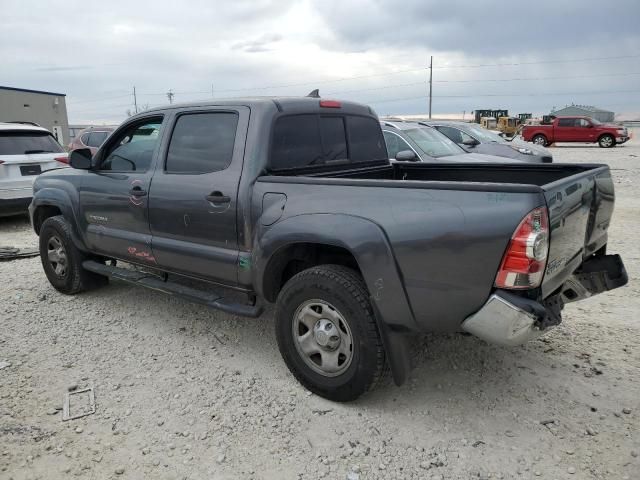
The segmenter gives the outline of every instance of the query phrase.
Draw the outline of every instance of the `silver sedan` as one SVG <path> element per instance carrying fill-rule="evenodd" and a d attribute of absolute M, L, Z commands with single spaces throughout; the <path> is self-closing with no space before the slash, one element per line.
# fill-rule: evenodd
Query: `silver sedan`
<path fill-rule="evenodd" d="M 473 123 L 449 121 L 438 121 L 433 120 L 420 123 L 434 127 L 468 152 L 500 156 L 531 163 L 551 163 L 553 160 L 551 152 L 542 146 L 531 144 L 518 139 L 508 140 L 493 132 L 485 129 L 478 125 Z"/>

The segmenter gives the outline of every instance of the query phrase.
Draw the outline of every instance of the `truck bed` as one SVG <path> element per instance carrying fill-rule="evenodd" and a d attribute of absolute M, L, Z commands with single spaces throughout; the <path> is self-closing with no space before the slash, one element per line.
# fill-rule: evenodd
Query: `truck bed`
<path fill-rule="evenodd" d="M 426 182 L 439 182 L 456 183 L 455 188 L 475 188 L 470 185 L 462 185 L 458 182 L 494 184 L 490 188 L 501 188 L 495 184 L 507 184 L 527 186 L 533 185 L 541 187 L 573 175 L 592 171 L 599 168 L 607 168 L 606 166 L 594 164 L 545 164 L 541 165 L 521 164 L 487 164 L 479 165 L 475 163 L 443 164 L 443 165 L 423 163 L 405 164 L 396 163 L 392 165 L 368 169 L 343 171 L 332 173 L 321 173 L 309 175 L 313 177 L 363 179 L 394 180 L 402 180 Z"/>
<path fill-rule="evenodd" d="M 456 330 L 455 318 L 460 321 L 478 309 L 489 297 L 501 258 L 516 227 L 529 211 L 544 205 L 549 210 L 550 244 L 547 268 L 540 291 L 543 299 L 558 291 L 586 258 L 604 247 L 614 202 L 613 186 L 608 166 L 593 164 L 459 164 L 437 165 L 420 163 L 384 165 L 338 171 L 311 172 L 298 176 L 263 176 L 258 179 L 258 192 L 282 192 L 287 198 L 284 216 L 318 213 L 346 215 L 370 220 L 384 230 L 405 282 L 404 287 L 419 323 L 424 330 Z"/>

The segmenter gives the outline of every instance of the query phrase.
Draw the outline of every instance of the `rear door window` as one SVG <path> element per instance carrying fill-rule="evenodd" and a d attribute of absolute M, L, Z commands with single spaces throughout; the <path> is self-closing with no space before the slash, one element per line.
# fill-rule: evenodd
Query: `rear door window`
<path fill-rule="evenodd" d="M 166 162 L 166 172 L 171 173 L 182 173 L 201 174 L 224 170 L 231 164 L 238 122 L 238 114 L 233 112 L 216 112 L 210 113 L 184 114 L 178 117 L 169 146 Z"/>
<path fill-rule="evenodd" d="M 0 155 L 17 155 L 47 153 L 59 153 L 64 151 L 55 139 L 49 132 L 31 131 L 2 131 L 0 134 Z"/>
<path fill-rule="evenodd" d="M 388 154 L 389 159 L 395 159 L 397 155 L 400 151 L 412 150 L 408 143 L 404 139 L 400 138 L 397 134 L 387 131 L 383 131 L 383 135 L 386 143 Z"/>

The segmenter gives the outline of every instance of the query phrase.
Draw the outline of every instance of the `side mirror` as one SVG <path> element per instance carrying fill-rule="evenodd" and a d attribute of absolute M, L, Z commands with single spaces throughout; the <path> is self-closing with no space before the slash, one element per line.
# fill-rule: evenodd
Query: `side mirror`
<path fill-rule="evenodd" d="M 468 147 L 474 147 L 480 143 L 478 140 L 472 138 L 468 138 L 463 141 L 462 144 Z"/>
<path fill-rule="evenodd" d="M 397 153 L 395 159 L 398 161 L 419 161 L 419 159 L 415 152 L 412 150 L 404 150 Z"/>
<path fill-rule="evenodd" d="M 80 148 L 72 151 L 69 155 L 69 164 L 72 168 L 85 170 L 89 170 L 92 166 L 92 156 L 90 148 Z"/>

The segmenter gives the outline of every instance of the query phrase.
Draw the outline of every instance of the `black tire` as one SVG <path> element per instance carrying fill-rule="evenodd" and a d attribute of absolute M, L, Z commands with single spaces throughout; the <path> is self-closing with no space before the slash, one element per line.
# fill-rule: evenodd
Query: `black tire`
<path fill-rule="evenodd" d="M 321 265 L 304 270 L 293 277 L 285 284 L 278 297 L 275 315 L 276 336 L 279 348 L 286 365 L 298 381 L 309 390 L 318 395 L 333 401 L 345 402 L 354 400 L 371 389 L 383 379 L 388 369 L 383 345 L 369 300 L 369 294 L 361 276 L 352 269 L 338 265 Z M 300 307 L 316 300 L 327 303 L 330 308 L 344 319 L 348 331 L 350 358 L 349 365 L 343 364 L 344 371 L 331 376 L 316 371 L 308 365 L 310 357 L 304 359 L 304 354 L 300 352 L 294 331 Z"/>
<path fill-rule="evenodd" d="M 72 240 L 70 224 L 61 216 L 54 216 L 45 220 L 40 228 L 39 241 L 40 256 L 44 271 L 49 281 L 54 288 L 62 293 L 71 295 L 108 284 L 108 278 L 83 269 L 81 263 L 91 257 L 77 249 Z M 58 262 L 52 261 L 49 253 L 56 245 L 60 245 L 60 249 L 56 250 Z"/>
<path fill-rule="evenodd" d="M 532 143 L 545 147 L 548 146 L 548 142 L 547 138 L 544 135 L 540 134 L 536 134 L 532 139 Z"/>
<path fill-rule="evenodd" d="M 604 135 L 603 135 L 598 139 L 598 143 L 601 148 L 611 148 L 615 146 L 616 142 L 615 138 L 612 135 L 606 134 Z"/>

